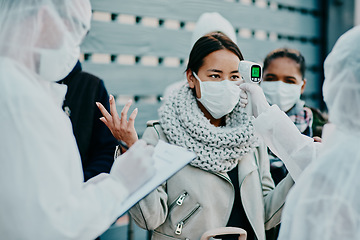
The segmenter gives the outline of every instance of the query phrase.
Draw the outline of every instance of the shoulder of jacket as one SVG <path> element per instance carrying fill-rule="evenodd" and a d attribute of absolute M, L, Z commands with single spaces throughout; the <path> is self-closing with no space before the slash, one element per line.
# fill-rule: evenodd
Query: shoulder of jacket
<path fill-rule="evenodd" d="M 154 127 L 156 125 L 160 125 L 160 124 L 159 120 L 151 120 L 147 121 L 146 125 L 147 123 L 147 127 Z"/>

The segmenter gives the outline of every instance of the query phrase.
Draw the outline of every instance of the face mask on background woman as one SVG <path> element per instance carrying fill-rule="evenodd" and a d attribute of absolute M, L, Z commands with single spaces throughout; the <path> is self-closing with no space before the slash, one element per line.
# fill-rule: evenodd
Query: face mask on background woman
<path fill-rule="evenodd" d="M 302 85 L 285 83 L 281 81 L 264 81 L 260 84 L 263 90 L 267 100 L 270 104 L 274 104 L 278 105 L 281 110 L 285 112 L 289 111 L 296 103 L 300 98 Z"/>

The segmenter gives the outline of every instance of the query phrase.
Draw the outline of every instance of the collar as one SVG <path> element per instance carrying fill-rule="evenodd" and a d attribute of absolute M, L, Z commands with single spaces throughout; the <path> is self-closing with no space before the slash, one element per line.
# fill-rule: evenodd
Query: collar
<path fill-rule="evenodd" d="M 82 67 L 80 61 L 77 61 L 76 65 L 75 66 L 69 74 L 63 79 L 57 82 L 58 83 L 66 83 L 68 80 L 73 78 L 73 76 L 81 71 L 82 71 Z"/>

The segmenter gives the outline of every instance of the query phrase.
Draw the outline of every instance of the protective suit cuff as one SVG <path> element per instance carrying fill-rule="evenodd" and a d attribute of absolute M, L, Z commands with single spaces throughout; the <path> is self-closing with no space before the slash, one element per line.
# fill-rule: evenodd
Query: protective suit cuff
<path fill-rule="evenodd" d="M 261 135 L 264 133 L 266 133 L 269 129 L 273 128 L 275 121 L 276 123 L 279 119 L 281 114 L 287 117 L 287 115 L 282 111 L 281 111 L 277 105 L 272 105 L 263 112 L 256 118 L 253 120 L 253 124 L 256 131 L 257 132 Z"/>

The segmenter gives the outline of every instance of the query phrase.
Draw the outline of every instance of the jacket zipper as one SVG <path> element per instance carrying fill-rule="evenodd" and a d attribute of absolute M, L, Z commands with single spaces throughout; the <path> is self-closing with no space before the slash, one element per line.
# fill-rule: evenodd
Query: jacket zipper
<path fill-rule="evenodd" d="M 182 232 L 183 227 L 190 218 L 200 207 L 200 206 L 198 203 L 197 206 L 183 219 L 177 224 L 175 232 L 176 235 L 180 235 Z"/>
<path fill-rule="evenodd" d="M 188 194 L 189 193 L 185 192 L 183 193 L 172 203 L 171 204 L 169 207 L 169 213 L 171 210 L 176 205 L 180 206 L 184 203 L 183 202 L 188 195 Z"/>

